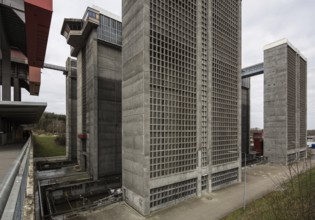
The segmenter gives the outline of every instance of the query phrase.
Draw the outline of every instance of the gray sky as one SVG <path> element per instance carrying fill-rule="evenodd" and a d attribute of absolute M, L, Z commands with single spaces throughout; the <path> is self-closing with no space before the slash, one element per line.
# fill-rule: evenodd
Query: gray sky
<path fill-rule="evenodd" d="M 308 129 L 315 129 L 315 45 L 315 30 L 313 22 L 315 21 L 315 0 L 243 0 L 242 27 L 242 66 L 244 67 L 258 63 L 263 61 L 263 47 L 267 44 L 286 37 L 292 44 L 300 50 L 302 54 L 308 58 Z M 58 65 L 64 66 L 67 58 L 70 54 L 70 49 L 60 31 L 64 18 L 82 18 L 87 6 L 97 5 L 115 14 L 121 16 L 121 0 L 53 0 L 54 4 L 54 9 L 45 62 Z M 30 101 L 49 102 L 46 111 L 65 114 L 65 78 L 61 73 L 44 69 L 42 71 L 42 82 L 39 97 L 30 96 L 24 91 L 22 97 L 23 101 Z M 256 76 L 251 79 L 251 127 L 256 127 L 263 128 L 263 76 Z"/>

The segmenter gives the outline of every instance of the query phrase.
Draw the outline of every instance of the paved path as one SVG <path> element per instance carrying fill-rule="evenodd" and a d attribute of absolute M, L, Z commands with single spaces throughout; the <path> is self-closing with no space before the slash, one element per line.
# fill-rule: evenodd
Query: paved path
<path fill-rule="evenodd" d="M 18 144 L 9 144 L 0 146 L 0 184 L 1 184 L 5 176 L 8 172 L 12 166 L 14 161 L 16 160 L 20 152 L 23 147 L 24 143 L 20 143 Z"/>
<path fill-rule="evenodd" d="M 153 213 L 150 217 L 146 218 L 143 217 L 123 202 L 109 206 L 97 211 L 90 213 L 86 213 L 82 216 L 75 219 L 79 220 L 87 219 L 100 220 L 108 220 L 112 219 L 119 220 L 145 220 L 143 219 L 156 220 L 206 220 L 219 219 L 225 216 L 229 213 L 243 206 L 243 195 L 244 183 L 240 183 L 212 193 L 205 195 L 200 198 L 192 198 L 166 209 Z M 247 202 L 255 200 L 274 189 L 277 184 L 286 178 L 287 171 L 287 167 L 266 164 L 264 165 L 260 165 L 249 167 L 247 169 Z M 314 159 L 311 164 L 315 164 Z"/>

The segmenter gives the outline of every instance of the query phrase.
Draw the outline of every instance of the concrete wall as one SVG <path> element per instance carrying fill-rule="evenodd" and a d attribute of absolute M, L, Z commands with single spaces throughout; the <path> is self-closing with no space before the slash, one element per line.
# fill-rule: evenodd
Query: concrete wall
<path fill-rule="evenodd" d="M 88 170 L 92 175 L 95 180 L 99 177 L 99 171 L 98 148 L 98 135 L 99 137 L 98 128 L 98 71 L 97 67 L 98 63 L 97 52 L 97 34 L 96 29 L 93 29 L 87 39 L 85 48 L 86 74 L 86 121 L 87 143 L 87 157 L 88 155 L 87 166 Z"/>
<path fill-rule="evenodd" d="M 265 137 L 264 142 L 264 151 L 270 162 L 284 164 L 289 164 L 297 160 L 305 158 L 307 149 L 305 145 L 306 133 L 306 78 L 307 72 L 305 59 L 296 48 L 286 40 L 282 40 L 269 45 L 267 45 L 264 54 L 265 81 L 264 82 L 265 91 L 264 120 L 264 133 Z"/>
<path fill-rule="evenodd" d="M 286 164 L 287 156 L 287 102 L 287 92 L 288 88 L 287 81 L 288 69 L 287 56 L 287 44 L 281 45 L 264 51 L 264 153 L 268 158 L 270 162 L 277 163 Z"/>
<path fill-rule="evenodd" d="M 149 33 L 150 23 L 149 12 L 149 0 L 143 0 L 136 1 L 122 0 L 122 6 L 123 42 L 122 64 L 123 68 L 122 73 L 123 78 L 122 87 L 122 129 L 123 133 L 122 148 L 122 163 L 123 189 L 125 201 L 139 212 L 145 215 L 149 214 L 150 210 L 149 201 L 150 197 L 149 184 L 149 148 L 150 140 L 149 133 L 150 129 L 149 107 L 150 96 L 149 79 L 150 72 L 149 59 Z"/>
<path fill-rule="evenodd" d="M 77 57 L 77 134 L 81 134 L 85 132 L 84 130 L 83 132 L 83 120 L 85 120 L 85 114 L 83 114 L 83 98 L 85 95 L 85 93 L 83 93 L 83 74 L 85 74 L 85 70 L 83 70 L 83 62 L 84 50 L 80 51 Z M 83 148 L 84 146 L 84 141 L 78 138 L 77 139 L 77 159 L 79 166 L 80 164 L 81 169 L 86 169 L 85 164 L 86 163 L 85 158 L 85 153 Z"/>
<path fill-rule="evenodd" d="M 78 137 L 77 126 L 77 64 L 76 60 L 74 60 L 70 58 L 67 59 L 66 66 L 67 70 L 66 77 L 66 138 L 67 154 L 69 159 L 75 161 L 77 161 L 77 141 Z"/>
<path fill-rule="evenodd" d="M 97 38 L 97 29 L 93 29 L 90 33 L 87 39 L 86 44 L 79 53 L 77 61 L 78 62 L 77 75 L 77 131 L 78 134 L 87 133 L 87 140 L 82 140 L 78 139 L 77 145 L 78 149 L 78 161 L 83 169 L 85 167 L 95 180 L 104 177 L 112 175 L 121 175 L 121 169 L 121 77 L 121 51 L 119 47 L 104 43 Z M 86 145 L 86 152 L 84 152 L 84 145 Z M 85 157 L 86 159 L 86 168 L 85 166 Z"/>
<path fill-rule="evenodd" d="M 122 136 L 121 113 L 122 115 L 121 105 L 122 63 L 122 58 L 121 49 L 110 46 L 99 41 L 97 49 L 98 53 L 97 60 L 98 58 L 98 134 L 99 132 L 98 141 L 99 176 L 114 175 L 121 174 L 122 172 L 121 141 Z"/>

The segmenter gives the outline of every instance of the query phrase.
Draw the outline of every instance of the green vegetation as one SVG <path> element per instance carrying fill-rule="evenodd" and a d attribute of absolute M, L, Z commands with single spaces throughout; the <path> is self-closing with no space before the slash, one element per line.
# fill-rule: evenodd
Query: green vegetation
<path fill-rule="evenodd" d="M 65 126 L 66 120 L 66 116 L 64 115 L 59 115 L 54 113 L 44 112 L 39 122 L 34 128 L 34 132 L 40 134 L 65 134 L 66 127 Z"/>
<path fill-rule="evenodd" d="M 226 220 L 281 220 L 306 220 L 315 219 L 315 168 L 306 170 L 306 167 L 310 167 L 306 161 L 303 168 L 301 168 L 296 164 L 290 166 L 287 173 L 288 177 L 288 182 L 279 181 L 275 181 L 276 190 L 272 192 L 260 199 L 248 204 L 245 211 L 241 209 L 235 211 L 223 219 Z"/>
<path fill-rule="evenodd" d="M 65 156 L 66 152 L 66 148 L 65 145 L 59 145 L 60 141 L 55 141 L 58 140 L 58 136 L 54 135 L 33 135 L 34 147 L 34 157 L 46 157 L 61 156 Z"/>

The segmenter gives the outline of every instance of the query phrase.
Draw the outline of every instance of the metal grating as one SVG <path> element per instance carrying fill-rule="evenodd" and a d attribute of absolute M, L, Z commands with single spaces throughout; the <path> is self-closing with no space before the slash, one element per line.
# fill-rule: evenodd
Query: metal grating
<path fill-rule="evenodd" d="M 287 124 L 288 150 L 295 149 L 296 147 L 296 53 L 293 49 L 288 46 L 288 65 L 287 86 L 287 115 Z"/>
<path fill-rule="evenodd" d="M 150 3 L 150 177 L 155 178 L 159 177 L 196 169 L 197 164 L 196 127 L 196 44 L 196 1 L 188 0 L 179 1 L 153 0 Z"/>
<path fill-rule="evenodd" d="M 158 206 L 164 205 L 169 202 L 181 199 L 194 195 L 196 195 L 197 189 L 197 179 L 191 179 L 185 181 L 172 184 L 156 188 L 151 189 L 150 192 L 150 208 L 152 208 Z"/>
<path fill-rule="evenodd" d="M 211 128 L 212 132 L 212 165 L 221 165 L 223 164 L 237 161 L 238 157 L 238 153 L 228 153 L 238 151 L 238 102 L 240 97 L 238 97 L 239 69 L 239 49 L 240 25 L 239 21 L 240 17 L 239 12 L 239 1 L 231 0 L 224 1 L 218 0 L 212 0 L 212 14 L 213 24 L 212 33 L 213 45 L 212 86 L 211 85 L 212 93 L 212 116 Z"/>
<path fill-rule="evenodd" d="M 232 183 L 233 182 L 238 180 L 238 174 L 239 176 L 238 168 L 233 168 L 235 169 L 232 169 L 216 173 L 212 174 L 212 188 L 215 188 L 221 185 L 227 185 Z"/>

